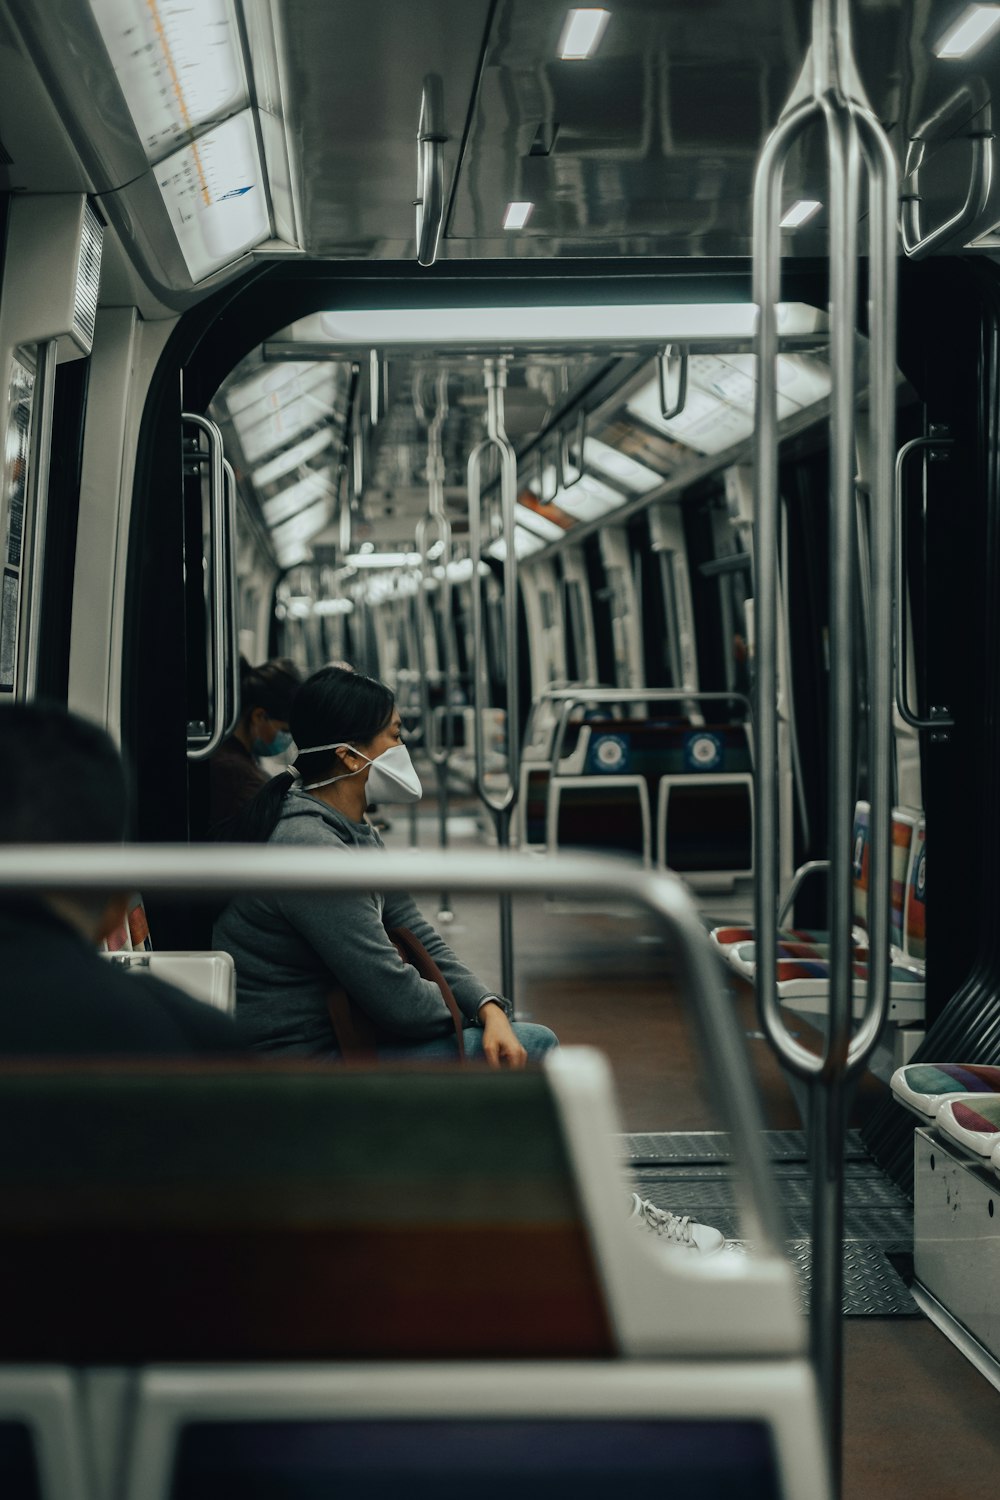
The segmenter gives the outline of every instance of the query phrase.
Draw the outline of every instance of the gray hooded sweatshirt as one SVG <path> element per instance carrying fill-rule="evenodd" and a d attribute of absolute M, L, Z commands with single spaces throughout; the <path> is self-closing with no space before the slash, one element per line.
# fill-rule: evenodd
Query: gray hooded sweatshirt
<path fill-rule="evenodd" d="M 270 896 L 244 896 L 230 903 L 214 925 L 213 944 L 233 955 L 237 977 L 237 1018 L 251 1048 L 303 1056 L 339 1056 L 325 1000 L 332 983 L 341 984 L 389 1042 L 421 1041 L 449 1035 L 454 1023 L 437 987 L 400 959 L 383 926 L 409 928 L 428 950 L 451 986 L 460 1010 L 473 1021 L 482 999 L 492 993 L 456 957 L 406 893 L 346 892 L 280 892 Z M 324 846 L 333 858 L 351 857 L 352 848 L 383 848 L 377 832 L 365 823 L 358 824 L 296 787 L 286 794 L 282 814 L 270 840 L 274 844 Z"/>

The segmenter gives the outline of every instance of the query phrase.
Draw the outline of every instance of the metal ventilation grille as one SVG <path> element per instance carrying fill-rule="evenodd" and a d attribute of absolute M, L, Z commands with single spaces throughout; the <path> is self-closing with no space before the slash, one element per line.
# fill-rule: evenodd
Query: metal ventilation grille
<path fill-rule="evenodd" d="M 88 201 L 84 206 L 73 308 L 73 321 L 72 330 L 88 353 L 92 347 L 98 303 L 103 234 L 103 224 Z"/>

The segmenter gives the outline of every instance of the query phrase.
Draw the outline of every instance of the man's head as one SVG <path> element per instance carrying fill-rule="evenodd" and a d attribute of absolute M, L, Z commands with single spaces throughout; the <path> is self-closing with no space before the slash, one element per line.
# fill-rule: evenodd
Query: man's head
<path fill-rule="evenodd" d="M 0 706 L 0 844 L 120 843 L 125 835 L 128 813 L 128 784 L 122 761 L 111 738 L 99 727 L 54 704 L 34 703 Z M 71 894 L 49 892 L 45 898 L 66 920 L 97 942 L 123 921 L 127 896 L 96 892 Z"/>

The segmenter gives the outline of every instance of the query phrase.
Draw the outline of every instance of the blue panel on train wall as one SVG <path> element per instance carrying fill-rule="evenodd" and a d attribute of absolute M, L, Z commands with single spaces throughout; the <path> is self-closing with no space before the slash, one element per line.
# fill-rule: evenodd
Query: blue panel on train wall
<path fill-rule="evenodd" d="M 600 734 L 592 737 L 588 748 L 584 774 L 608 774 L 621 775 L 630 771 L 631 751 L 630 736 L 622 734 Z"/>
<path fill-rule="evenodd" d="M 685 734 L 684 745 L 684 768 L 686 772 L 719 772 L 722 768 L 724 749 L 724 742 L 720 735 L 702 730 Z"/>

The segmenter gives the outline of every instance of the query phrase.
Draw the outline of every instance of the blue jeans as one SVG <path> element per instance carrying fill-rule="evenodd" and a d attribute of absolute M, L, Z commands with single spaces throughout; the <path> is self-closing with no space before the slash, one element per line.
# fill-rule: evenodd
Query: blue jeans
<path fill-rule="evenodd" d="M 456 1060 L 457 1054 L 455 1035 L 424 1041 L 378 1048 L 378 1058 L 388 1060 Z M 513 1022 L 513 1029 L 527 1053 L 529 1062 L 539 1062 L 548 1051 L 558 1046 L 558 1039 L 549 1028 L 534 1023 Z M 467 1025 L 463 1033 L 466 1059 L 481 1060 L 483 1032 L 477 1025 Z"/>

